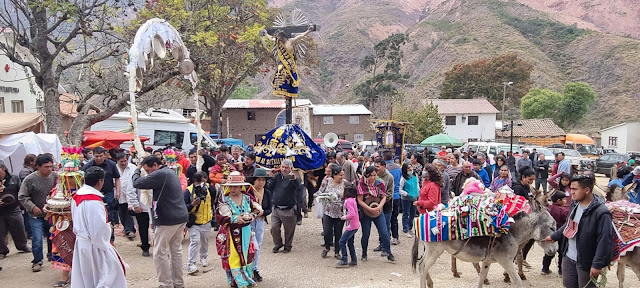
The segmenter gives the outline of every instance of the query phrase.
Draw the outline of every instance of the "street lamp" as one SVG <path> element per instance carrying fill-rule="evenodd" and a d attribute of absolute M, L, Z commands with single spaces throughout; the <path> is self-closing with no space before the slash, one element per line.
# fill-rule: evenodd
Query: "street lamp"
<path fill-rule="evenodd" d="M 503 82 L 503 95 L 502 110 L 501 115 L 502 125 L 505 125 L 504 120 L 504 115 L 506 96 L 506 87 L 511 85 L 514 83 L 512 82 Z"/>

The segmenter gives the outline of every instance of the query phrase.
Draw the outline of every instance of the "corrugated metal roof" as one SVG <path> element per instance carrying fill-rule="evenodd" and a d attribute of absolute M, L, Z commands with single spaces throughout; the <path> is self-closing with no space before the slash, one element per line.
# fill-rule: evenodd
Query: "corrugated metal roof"
<path fill-rule="evenodd" d="M 566 132 L 561 128 L 554 123 L 552 119 L 548 118 L 544 118 L 542 119 L 532 119 L 516 120 L 514 121 L 513 134 L 514 137 L 552 137 L 565 136 Z M 501 129 L 496 129 L 496 137 L 510 137 L 512 131 L 508 130 L 503 132 Z M 511 124 L 507 122 L 506 124 Z"/>
<path fill-rule="evenodd" d="M 284 99 L 228 99 L 223 106 L 223 109 L 284 109 L 286 105 Z M 312 105 L 311 101 L 307 99 L 293 99 L 293 106 L 307 106 Z"/>
<path fill-rule="evenodd" d="M 423 104 L 433 103 L 438 106 L 438 113 L 442 115 L 443 114 L 496 114 L 500 112 L 486 99 L 424 99 Z"/>
<path fill-rule="evenodd" d="M 373 113 L 367 109 L 364 105 L 358 104 L 321 104 L 313 106 L 313 114 L 316 115 L 370 115 Z"/>

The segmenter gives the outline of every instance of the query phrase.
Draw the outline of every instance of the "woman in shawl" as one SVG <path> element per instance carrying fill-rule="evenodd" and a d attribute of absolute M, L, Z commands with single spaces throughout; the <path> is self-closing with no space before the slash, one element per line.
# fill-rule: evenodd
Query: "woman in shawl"
<path fill-rule="evenodd" d="M 244 178 L 240 172 L 235 171 L 230 173 L 227 183 L 223 184 L 223 190 L 224 194 L 221 198 L 217 206 L 216 221 L 220 226 L 218 234 L 216 238 L 216 245 L 218 253 L 221 257 L 223 269 L 226 271 L 228 283 L 232 287 L 247 287 L 257 284 L 253 279 L 254 275 L 253 262 L 255 250 L 253 238 L 250 224 L 257 217 L 261 216 L 263 213 L 261 206 L 255 201 L 250 184 L 244 182 Z"/>

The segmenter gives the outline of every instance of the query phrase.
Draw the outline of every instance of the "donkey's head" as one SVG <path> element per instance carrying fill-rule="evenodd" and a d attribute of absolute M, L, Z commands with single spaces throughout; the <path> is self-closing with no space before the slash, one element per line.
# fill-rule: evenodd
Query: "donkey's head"
<path fill-rule="evenodd" d="M 545 251 L 545 255 L 553 255 L 557 250 L 557 244 L 553 243 L 549 243 L 545 241 L 546 237 L 551 235 L 556 229 L 556 223 L 555 221 L 546 208 L 548 202 L 546 194 L 540 193 L 528 201 L 531 207 L 531 213 L 525 217 L 531 226 L 532 230 L 531 237 L 538 242 L 538 243 Z"/>

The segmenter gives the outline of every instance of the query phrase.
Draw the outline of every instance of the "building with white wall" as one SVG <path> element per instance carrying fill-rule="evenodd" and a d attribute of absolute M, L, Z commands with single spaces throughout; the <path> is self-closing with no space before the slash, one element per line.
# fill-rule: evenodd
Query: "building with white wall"
<path fill-rule="evenodd" d="M 451 136 L 455 137 L 463 142 L 495 140 L 495 126 L 496 116 L 499 112 L 487 99 L 425 99 L 423 104 L 434 103 L 438 108 L 438 114 L 443 118 L 443 122 L 445 133 Z"/>
<path fill-rule="evenodd" d="M 626 122 L 600 130 L 601 140 L 601 145 L 606 149 L 613 149 L 619 153 L 627 153 L 631 151 L 637 152 L 640 151 L 640 122 Z"/>
<path fill-rule="evenodd" d="M 41 89 L 37 86 L 29 68 L 17 64 L 13 62 L 5 55 L 3 51 L 0 51 L 0 113 L 39 113 L 42 107 L 43 93 Z M 10 37 L 4 37 L 10 35 L 11 31 L 7 29 L 0 30 L 0 42 L 7 43 L 11 41 Z M 22 47 L 16 47 L 18 56 L 25 59 L 29 56 L 28 51 Z"/>

